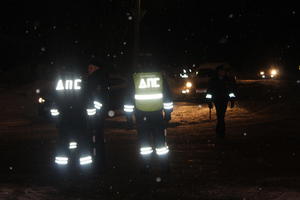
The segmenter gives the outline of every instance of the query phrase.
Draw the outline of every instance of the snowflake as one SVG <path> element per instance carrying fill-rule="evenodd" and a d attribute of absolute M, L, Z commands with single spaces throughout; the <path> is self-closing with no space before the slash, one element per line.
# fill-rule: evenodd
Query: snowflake
<path fill-rule="evenodd" d="M 52 26 L 52 29 L 55 30 L 56 30 L 57 27 L 56 26 Z"/>
<path fill-rule="evenodd" d="M 227 43 L 228 39 L 229 38 L 221 38 L 219 41 L 219 43 L 223 44 Z"/>
<path fill-rule="evenodd" d="M 159 182 L 157 183 L 161 182 L 161 178 L 160 177 L 156 177 L 156 182 Z"/>
<path fill-rule="evenodd" d="M 132 16 L 128 16 L 128 20 L 130 21 L 134 18 Z"/>
<path fill-rule="evenodd" d="M 46 50 L 46 48 L 45 47 L 41 47 L 40 51 L 41 50 L 43 52 L 47 51 Z"/>
<path fill-rule="evenodd" d="M 168 28 L 167 31 L 170 32 L 172 31 L 171 28 Z"/>
<path fill-rule="evenodd" d="M 79 42 L 80 41 L 76 40 L 75 39 L 74 44 L 78 44 Z"/>
<path fill-rule="evenodd" d="M 50 64 L 53 65 L 54 63 L 54 61 L 51 61 Z"/>
<path fill-rule="evenodd" d="M 295 15 L 296 13 L 296 11 L 292 11 L 292 14 Z"/>
<path fill-rule="evenodd" d="M 234 18 L 234 14 L 231 13 L 231 14 L 227 17 L 231 19 Z"/>
<path fill-rule="evenodd" d="M 125 40 L 123 43 L 124 46 L 128 44 L 127 43 Z"/>
<path fill-rule="evenodd" d="M 25 34 L 29 34 L 29 30 L 27 30 L 26 29 Z"/>
<path fill-rule="evenodd" d="M 122 51 L 119 53 L 122 55 L 124 55 L 124 52 Z"/>

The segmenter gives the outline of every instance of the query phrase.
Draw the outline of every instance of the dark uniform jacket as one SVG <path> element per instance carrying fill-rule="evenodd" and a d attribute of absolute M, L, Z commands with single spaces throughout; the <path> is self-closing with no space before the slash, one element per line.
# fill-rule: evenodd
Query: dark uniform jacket
<path fill-rule="evenodd" d="M 231 80 L 229 77 L 225 76 L 222 79 L 217 76 L 213 76 L 209 82 L 208 91 L 207 89 L 207 94 L 211 94 L 212 95 L 212 99 L 214 102 L 227 101 L 230 99 L 229 96 L 230 93 L 234 93 L 234 95 L 236 91 L 236 87 L 235 80 Z"/>

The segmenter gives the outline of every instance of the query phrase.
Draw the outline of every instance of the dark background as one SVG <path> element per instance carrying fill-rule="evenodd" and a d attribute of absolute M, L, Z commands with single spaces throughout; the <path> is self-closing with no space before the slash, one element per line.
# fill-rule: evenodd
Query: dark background
<path fill-rule="evenodd" d="M 174 65 L 221 61 L 229 62 L 239 71 L 249 71 L 272 65 L 277 65 L 291 72 L 297 71 L 300 63 L 299 52 L 299 19 L 300 11 L 297 5 L 286 1 L 248 1 L 244 0 L 236 1 L 165 0 L 155 1 L 151 0 L 142 0 L 141 47 L 141 52 L 153 54 L 155 59 L 164 64 Z M 97 1 L 46 1 L 32 2 L 6 1 L 1 3 L 0 13 L 0 29 L 1 59 L 0 66 L 2 71 L 21 66 L 29 66 L 48 65 L 57 66 L 62 63 L 79 61 L 84 64 L 90 59 L 99 59 L 111 64 L 118 69 L 128 67 L 132 57 L 133 26 L 135 13 L 134 9 L 135 4 L 133 0 L 102 0 Z"/>

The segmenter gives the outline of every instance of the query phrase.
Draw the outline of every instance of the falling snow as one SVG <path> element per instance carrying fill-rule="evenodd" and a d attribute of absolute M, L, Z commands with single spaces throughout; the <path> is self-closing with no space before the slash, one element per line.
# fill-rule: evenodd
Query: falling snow
<path fill-rule="evenodd" d="M 130 21 L 134 18 L 132 16 L 128 16 L 128 20 Z"/>
<path fill-rule="evenodd" d="M 161 182 L 161 177 L 156 177 L 156 182 L 159 183 Z"/>
<path fill-rule="evenodd" d="M 47 51 L 46 50 L 46 48 L 45 47 L 41 47 L 40 51 L 41 50 L 43 52 Z"/>

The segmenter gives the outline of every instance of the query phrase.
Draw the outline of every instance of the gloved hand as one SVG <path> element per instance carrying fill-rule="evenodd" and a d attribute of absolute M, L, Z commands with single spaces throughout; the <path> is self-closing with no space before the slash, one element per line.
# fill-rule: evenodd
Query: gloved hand
<path fill-rule="evenodd" d="M 127 122 L 127 129 L 133 129 L 133 120 L 131 114 L 129 117 L 128 115 L 126 116 Z"/>
<path fill-rule="evenodd" d="M 165 121 L 168 122 L 171 120 L 171 113 L 167 112 L 165 114 Z"/>
<path fill-rule="evenodd" d="M 230 101 L 230 108 L 234 108 L 235 102 L 234 101 Z"/>
<path fill-rule="evenodd" d="M 213 106 L 212 102 L 208 102 L 208 106 L 211 110 L 213 107 Z"/>

